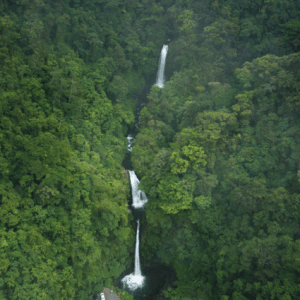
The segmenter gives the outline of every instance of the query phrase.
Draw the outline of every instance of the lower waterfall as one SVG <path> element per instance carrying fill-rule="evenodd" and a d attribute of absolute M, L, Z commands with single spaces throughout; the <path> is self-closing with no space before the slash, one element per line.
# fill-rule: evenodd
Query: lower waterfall
<path fill-rule="evenodd" d="M 136 243 L 135 254 L 135 261 L 134 272 L 129 275 L 125 276 L 122 280 L 122 282 L 125 289 L 126 285 L 129 289 L 133 291 L 139 288 L 143 287 L 143 285 L 145 277 L 143 276 L 142 276 L 140 264 L 139 251 L 139 234 L 140 220 L 138 220 L 137 223 Z"/>

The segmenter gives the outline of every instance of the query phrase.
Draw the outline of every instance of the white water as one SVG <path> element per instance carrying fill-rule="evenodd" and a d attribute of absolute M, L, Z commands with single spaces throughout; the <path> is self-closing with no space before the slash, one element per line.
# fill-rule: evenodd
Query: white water
<path fill-rule="evenodd" d="M 136 240 L 135 259 L 135 266 L 134 275 L 137 276 L 141 276 L 140 260 L 139 255 L 139 234 L 140 220 L 138 220 L 137 223 L 138 223 L 137 227 Z"/>
<path fill-rule="evenodd" d="M 138 220 L 137 223 L 136 243 L 135 252 L 135 265 L 134 272 L 126 276 L 122 279 L 124 289 L 126 286 L 131 290 L 135 290 L 135 289 L 143 287 L 143 285 L 145 278 L 141 273 L 140 261 L 139 254 L 139 234 L 140 220 Z"/>
<path fill-rule="evenodd" d="M 159 66 L 157 74 L 157 79 L 155 85 L 156 87 L 157 85 L 160 89 L 164 88 L 165 84 L 164 73 L 166 60 L 168 49 L 168 45 L 163 45 L 163 49 L 162 47 L 159 63 Z"/>
<path fill-rule="evenodd" d="M 127 137 L 128 143 L 128 151 L 132 152 L 130 151 L 132 151 L 132 145 L 133 139 L 132 135 L 129 134 Z"/>
<path fill-rule="evenodd" d="M 145 193 L 141 190 L 138 189 L 139 184 L 140 182 L 137 177 L 134 171 L 129 171 L 131 187 L 132 189 L 132 198 L 133 204 L 131 205 L 135 208 L 141 208 L 146 204 L 148 200 Z"/>

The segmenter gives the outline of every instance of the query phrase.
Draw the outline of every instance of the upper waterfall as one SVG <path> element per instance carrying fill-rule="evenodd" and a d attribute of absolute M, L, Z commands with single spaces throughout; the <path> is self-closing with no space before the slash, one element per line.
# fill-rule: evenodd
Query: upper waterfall
<path fill-rule="evenodd" d="M 138 189 L 139 184 L 140 182 L 136 175 L 134 171 L 129 171 L 131 187 L 132 189 L 132 198 L 133 204 L 131 205 L 135 208 L 141 208 L 146 204 L 148 200 L 146 195 L 143 191 Z"/>
<path fill-rule="evenodd" d="M 165 84 L 164 73 L 166 60 L 168 49 L 168 45 L 163 45 L 163 49 L 162 47 L 159 63 L 159 64 L 155 86 L 157 86 L 161 89 L 162 88 L 164 88 Z"/>

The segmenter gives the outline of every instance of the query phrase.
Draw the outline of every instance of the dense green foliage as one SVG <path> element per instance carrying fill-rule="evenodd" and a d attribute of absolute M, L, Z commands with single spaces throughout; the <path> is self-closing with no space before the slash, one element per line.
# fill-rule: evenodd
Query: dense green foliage
<path fill-rule="evenodd" d="M 136 15 L 143 9 L 138 2 L 104 1 L 79 1 L 5 0 L 0 3 L 0 299 L 85 299 L 91 294 L 101 291 L 104 285 L 110 285 L 132 262 L 135 234 L 129 223 L 127 204 L 129 189 L 128 177 L 121 164 L 127 149 L 126 131 L 134 119 L 134 104 L 132 95 L 144 85 L 144 78 L 155 70 L 159 48 L 155 48 L 149 32 L 140 43 L 142 36 L 137 33 Z M 150 16 L 154 13 L 149 10 L 145 13 Z"/>
<path fill-rule="evenodd" d="M 177 38 L 170 42 L 167 63 L 167 72 L 175 71 L 163 90 L 153 87 L 148 97 L 149 103 L 141 112 L 141 129 L 134 143 L 133 160 L 135 170 L 142 179 L 142 186 L 149 196 L 146 212 L 146 237 L 143 241 L 143 251 L 150 257 L 154 254 L 160 260 L 175 267 L 178 276 L 177 289 L 166 292 L 166 299 L 180 299 L 188 293 L 207 299 L 261 300 L 266 299 L 300 299 L 300 231 L 299 227 L 300 207 L 299 163 L 300 159 L 300 91 L 299 14 L 300 5 L 298 1 L 224 1 L 203 1 L 175 2 L 167 11 L 168 19 L 174 18 L 177 29 Z"/>
<path fill-rule="evenodd" d="M 109 285 L 131 264 L 135 238 L 127 208 L 129 189 L 128 175 L 121 165 L 127 150 L 125 134 L 134 121 L 135 97 L 150 76 L 156 73 L 160 47 L 170 37 L 166 73 L 169 80 L 163 90 L 153 87 L 148 97 L 149 104 L 141 111 L 140 123 L 141 129 L 134 143 L 133 164 L 149 197 L 141 253 L 174 267 L 178 277 L 177 289 L 166 292 L 166 299 L 178 299 L 191 291 L 204 299 L 229 300 L 296 299 L 300 298 L 300 232 L 299 228 L 300 88 L 300 2 L 290 0 L 215 0 L 125 0 L 2 0 L 0 4 L 0 300 L 53 299 L 84 299 Z"/>

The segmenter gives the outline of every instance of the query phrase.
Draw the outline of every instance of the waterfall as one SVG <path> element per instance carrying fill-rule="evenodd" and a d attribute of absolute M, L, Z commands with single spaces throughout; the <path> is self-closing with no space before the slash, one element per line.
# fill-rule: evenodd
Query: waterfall
<path fill-rule="evenodd" d="M 123 288 L 128 287 L 132 292 L 138 288 L 142 288 L 144 284 L 145 278 L 141 272 L 140 260 L 139 255 L 139 237 L 140 221 L 138 218 L 137 223 L 136 241 L 135 250 L 135 257 L 134 272 L 126 276 L 121 280 L 123 284 Z M 132 192 L 132 205 L 134 209 L 143 208 L 148 200 L 145 193 L 141 190 L 138 189 L 139 184 L 140 182 L 133 170 L 130 170 L 129 173 Z M 168 45 L 163 45 L 159 62 L 159 66 L 157 76 L 156 85 L 161 89 L 165 87 L 164 72 L 165 66 L 168 49 Z M 132 145 L 133 139 L 132 135 L 127 135 L 128 145 L 128 151 L 132 152 Z M 138 128 L 137 124 L 134 125 Z"/>
<path fill-rule="evenodd" d="M 136 243 L 135 252 L 135 261 L 134 272 L 126 276 L 122 279 L 123 287 L 124 288 L 127 286 L 129 289 L 133 291 L 139 288 L 143 287 L 144 282 L 145 278 L 141 273 L 140 261 L 139 256 L 139 234 L 140 220 L 138 220 L 137 223 Z"/>
<path fill-rule="evenodd" d="M 145 193 L 141 190 L 138 189 L 139 184 L 140 182 L 137 177 L 134 171 L 129 171 L 131 187 L 132 189 L 132 198 L 133 204 L 131 205 L 135 208 L 141 208 L 146 204 L 148 200 Z"/>
<path fill-rule="evenodd" d="M 139 288 L 143 287 L 145 277 L 142 276 L 140 263 L 139 252 L 139 238 L 140 220 L 137 220 L 136 244 L 135 247 L 135 257 L 134 272 L 126 276 L 121 280 L 123 284 L 123 288 L 127 287 L 133 291 Z M 140 182 L 137 177 L 134 171 L 129 171 L 130 180 L 132 191 L 132 198 L 133 204 L 131 205 L 135 208 L 141 208 L 145 205 L 148 200 L 144 192 L 138 189 L 139 184 Z M 132 144 L 133 138 L 130 134 L 127 138 L 128 140 L 128 150 L 132 152 Z"/>
<path fill-rule="evenodd" d="M 132 149 L 132 143 L 133 139 L 132 135 L 129 134 L 127 137 L 128 143 L 128 151 L 130 151 L 131 153 Z"/>
<path fill-rule="evenodd" d="M 141 276 L 140 260 L 139 255 L 139 234 L 140 220 L 138 220 L 137 223 L 138 223 L 137 227 L 136 240 L 135 257 L 135 264 L 134 275 L 137 276 Z"/>
<path fill-rule="evenodd" d="M 164 73 L 166 60 L 168 49 L 168 45 L 163 45 L 163 48 L 162 48 L 160 57 L 158 70 L 157 75 L 157 79 L 155 85 L 156 87 L 157 85 L 160 89 L 164 88 L 165 84 Z"/>

